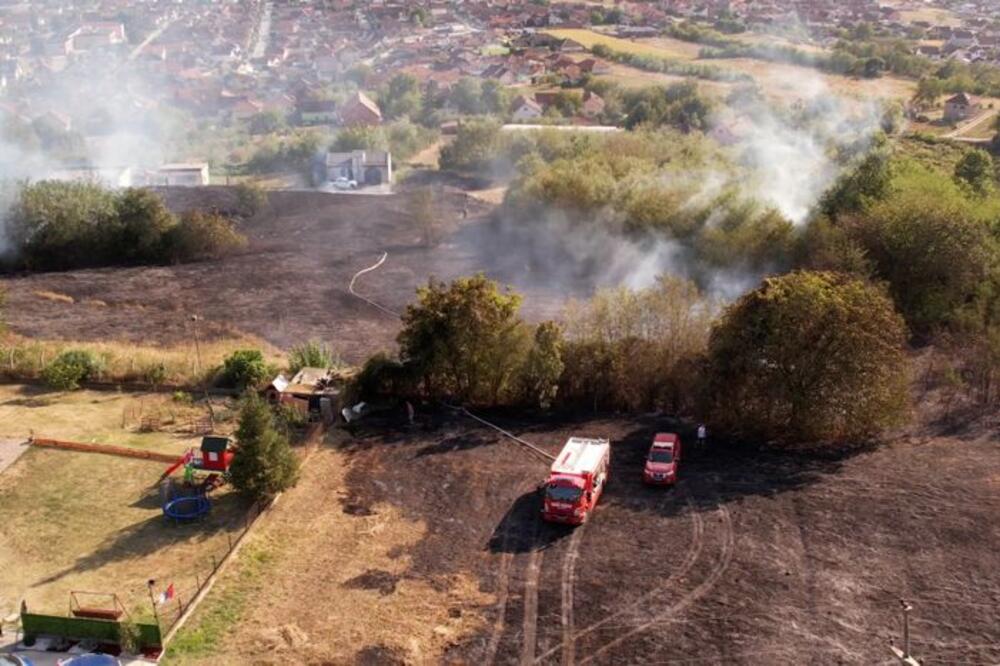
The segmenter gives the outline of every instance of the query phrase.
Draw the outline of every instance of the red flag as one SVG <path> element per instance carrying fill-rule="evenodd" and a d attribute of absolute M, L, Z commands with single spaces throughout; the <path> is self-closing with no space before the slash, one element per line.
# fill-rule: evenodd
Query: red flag
<path fill-rule="evenodd" d="M 158 598 L 158 603 L 162 604 L 168 601 L 174 597 L 174 585 L 171 583 L 166 589 Z"/>

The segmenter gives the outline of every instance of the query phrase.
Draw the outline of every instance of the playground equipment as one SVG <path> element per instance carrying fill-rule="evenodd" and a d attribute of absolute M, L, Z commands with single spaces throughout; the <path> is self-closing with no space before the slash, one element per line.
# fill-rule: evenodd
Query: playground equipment
<path fill-rule="evenodd" d="M 123 616 L 128 614 L 116 594 L 112 593 L 77 591 L 70 591 L 70 614 L 75 617 L 113 621 L 117 621 Z M 106 601 L 104 604 L 94 603 L 102 600 Z"/>
<path fill-rule="evenodd" d="M 184 466 L 185 481 L 193 485 L 195 472 L 200 471 L 210 471 L 225 474 L 228 470 L 236 453 L 230 449 L 231 441 L 228 437 L 212 436 L 205 436 L 198 449 L 191 448 L 173 462 L 161 476 L 161 480 L 166 479 L 178 469 Z"/>
<path fill-rule="evenodd" d="M 185 496 L 169 500 L 163 506 L 163 512 L 165 516 L 179 522 L 186 522 L 196 520 L 208 514 L 211 508 L 211 504 L 208 498 L 202 494 Z"/>

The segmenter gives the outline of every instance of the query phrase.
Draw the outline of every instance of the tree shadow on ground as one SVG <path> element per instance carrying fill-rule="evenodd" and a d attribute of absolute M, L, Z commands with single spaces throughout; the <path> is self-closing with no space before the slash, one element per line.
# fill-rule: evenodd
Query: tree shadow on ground
<path fill-rule="evenodd" d="M 848 459 L 874 449 L 872 444 L 843 447 L 815 447 L 806 449 L 784 450 L 744 443 L 718 442 L 697 446 L 693 432 L 697 426 L 655 416 L 636 417 L 637 427 L 625 435 L 613 438 L 609 482 L 598 506 L 618 507 L 631 512 L 647 513 L 662 517 L 676 516 L 688 511 L 712 511 L 725 504 L 740 501 L 751 496 L 770 497 L 807 487 L 837 473 Z M 493 531 L 487 547 L 490 552 L 521 553 L 544 548 L 572 533 L 573 528 L 543 522 L 540 517 L 541 493 L 533 491 L 518 497 Z M 642 472 L 653 436 L 661 431 L 680 432 L 684 446 L 678 484 L 671 487 L 648 486 L 642 482 Z M 586 423 L 568 418 L 564 423 L 586 431 Z M 559 422 L 557 418 L 541 427 L 550 429 Z"/>
<path fill-rule="evenodd" d="M 848 460 L 877 448 L 873 442 L 853 445 L 782 448 L 745 442 L 711 441 L 701 447 L 692 436 L 685 436 L 679 476 L 672 498 L 664 498 L 665 488 L 646 486 L 640 479 L 654 430 L 648 427 L 640 427 L 615 442 L 612 459 L 611 476 L 612 480 L 602 501 L 636 511 L 668 516 L 676 515 L 692 508 L 697 511 L 711 511 L 727 503 L 741 501 L 749 497 L 774 497 L 783 493 L 802 489 L 836 475 Z"/>
<path fill-rule="evenodd" d="M 39 587 L 56 582 L 68 576 L 93 570 L 122 561 L 145 557 L 180 543 L 200 543 L 224 531 L 235 531 L 243 525 L 239 519 L 248 509 L 247 502 L 235 493 L 228 493 L 218 498 L 213 498 L 211 512 L 203 519 L 190 522 L 171 521 L 160 513 L 121 529 L 111 534 L 92 552 L 79 556 L 73 564 L 34 583 L 32 587 Z"/>

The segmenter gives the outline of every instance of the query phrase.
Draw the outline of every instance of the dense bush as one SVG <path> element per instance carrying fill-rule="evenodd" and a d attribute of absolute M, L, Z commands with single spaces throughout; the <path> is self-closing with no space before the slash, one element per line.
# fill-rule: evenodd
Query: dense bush
<path fill-rule="evenodd" d="M 863 280 L 832 273 L 796 272 L 770 279 L 729 307 L 712 330 L 708 351 L 708 382 L 705 398 L 706 410 L 716 427 L 733 434 L 779 441 L 835 440 L 865 437 L 900 422 L 905 412 L 908 391 L 905 349 L 905 326 L 885 291 Z"/>
<path fill-rule="evenodd" d="M 405 118 L 380 127 L 358 126 L 341 129 L 330 146 L 330 151 L 347 152 L 355 150 L 386 150 L 391 152 L 394 160 L 400 162 L 405 161 L 437 140 L 439 132 L 414 124 Z"/>
<path fill-rule="evenodd" d="M 259 386 L 270 377 L 271 372 L 260 350 L 247 349 L 235 351 L 224 360 L 222 369 L 219 378 L 219 384 L 225 387 L 239 389 L 254 388 Z"/>
<path fill-rule="evenodd" d="M 21 186 L 5 218 L 16 266 L 31 270 L 62 270 L 82 267 L 180 262 L 219 257 L 244 246 L 245 239 L 228 220 L 219 216 L 194 212 L 178 219 L 168 211 L 160 197 L 146 189 L 126 189 L 116 193 L 93 184 L 47 181 Z"/>
<path fill-rule="evenodd" d="M 300 130 L 285 136 L 271 136 L 257 144 L 253 152 L 242 166 L 247 173 L 260 174 L 285 170 L 291 170 L 301 173 L 311 173 L 314 160 L 322 145 L 322 138 L 319 133 L 311 130 Z"/>
<path fill-rule="evenodd" d="M 462 123 L 459 127 L 455 140 L 441 148 L 440 162 L 441 168 L 462 171 L 489 171 L 496 162 L 501 141 L 500 123 L 490 120 L 476 120 Z"/>
<path fill-rule="evenodd" d="M 691 282 L 664 276 L 652 287 L 635 291 L 622 288 L 598 291 L 590 301 L 572 305 L 567 312 L 566 342 L 562 354 L 565 366 L 559 381 L 558 403 L 565 406 L 610 409 L 642 410 L 664 408 L 676 413 L 691 409 L 697 396 L 698 377 L 691 368 L 705 349 L 714 308 Z"/>
<path fill-rule="evenodd" d="M 101 369 L 101 364 L 97 357 L 88 351 L 80 350 L 66 350 L 44 368 L 42 372 L 42 377 L 46 384 L 57 390 L 74 390 L 79 388 L 81 383 L 95 378 Z"/>
<path fill-rule="evenodd" d="M 924 332 L 947 323 L 958 308 L 968 303 L 995 266 L 998 258 L 996 238 L 990 232 L 989 223 L 1000 209 L 1000 202 L 987 202 L 967 197 L 951 179 L 923 169 L 910 167 L 894 180 L 891 192 L 880 199 L 869 202 L 861 213 L 842 222 L 846 231 L 863 249 L 877 276 L 887 282 L 898 307 L 913 329 Z"/>
<path fill-rule="evenodd" d="M 292 347 L 288 356 L 289 372 L 293 375 L 303 368 L 307 367 L 320 368 L 331 368 L 337 363 L 334 355 L 328 346 L 318 341 L 311 340 L 303 344 Z"/>
<path fill-rule="evenodd" d="M 242 182 L 234 187 L 237 198 L 240 214 L 245 217 L 250 218 L 254 217 L 268 205 L 268 194 L 259 184 L 252 182 Z"/>
<path fill-rule="evenodd" d="M 166 234 L 166 255 L 172 261 L 177 263 L 217 258 L 227 255 L 244 248 L 247 243 L 246 237 L 237 231 L 232 221 L 218 214 L 194 211 L 184 214 L 180 219 Z"/>
<path fill-rule="evenodd" d="M 642 70 L 715 81 L 752 81 L 752 77 L 744 73 L 728 70 L 710 65 L 699 64 L 677 58 L 671 58 L 649 54 L 619 51 L 602 44 L 597 44 L 592 48 L 592 52 L 599 57 L 609 60 L 622 63 Z"/>

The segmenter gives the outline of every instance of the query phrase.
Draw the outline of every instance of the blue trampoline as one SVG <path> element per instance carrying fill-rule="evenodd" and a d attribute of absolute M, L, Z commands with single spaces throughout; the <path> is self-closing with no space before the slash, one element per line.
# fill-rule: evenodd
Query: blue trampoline
<path fill-rule="evenodd" d="M 209 512 L 211 507 L 210 502 L 206 496 L 202 495 L 197 495 L 177 498 L 169 501 L 163 506 L 163 511 L 165 516 L 177 521 L 190 521 L 203 517 Z"/>

